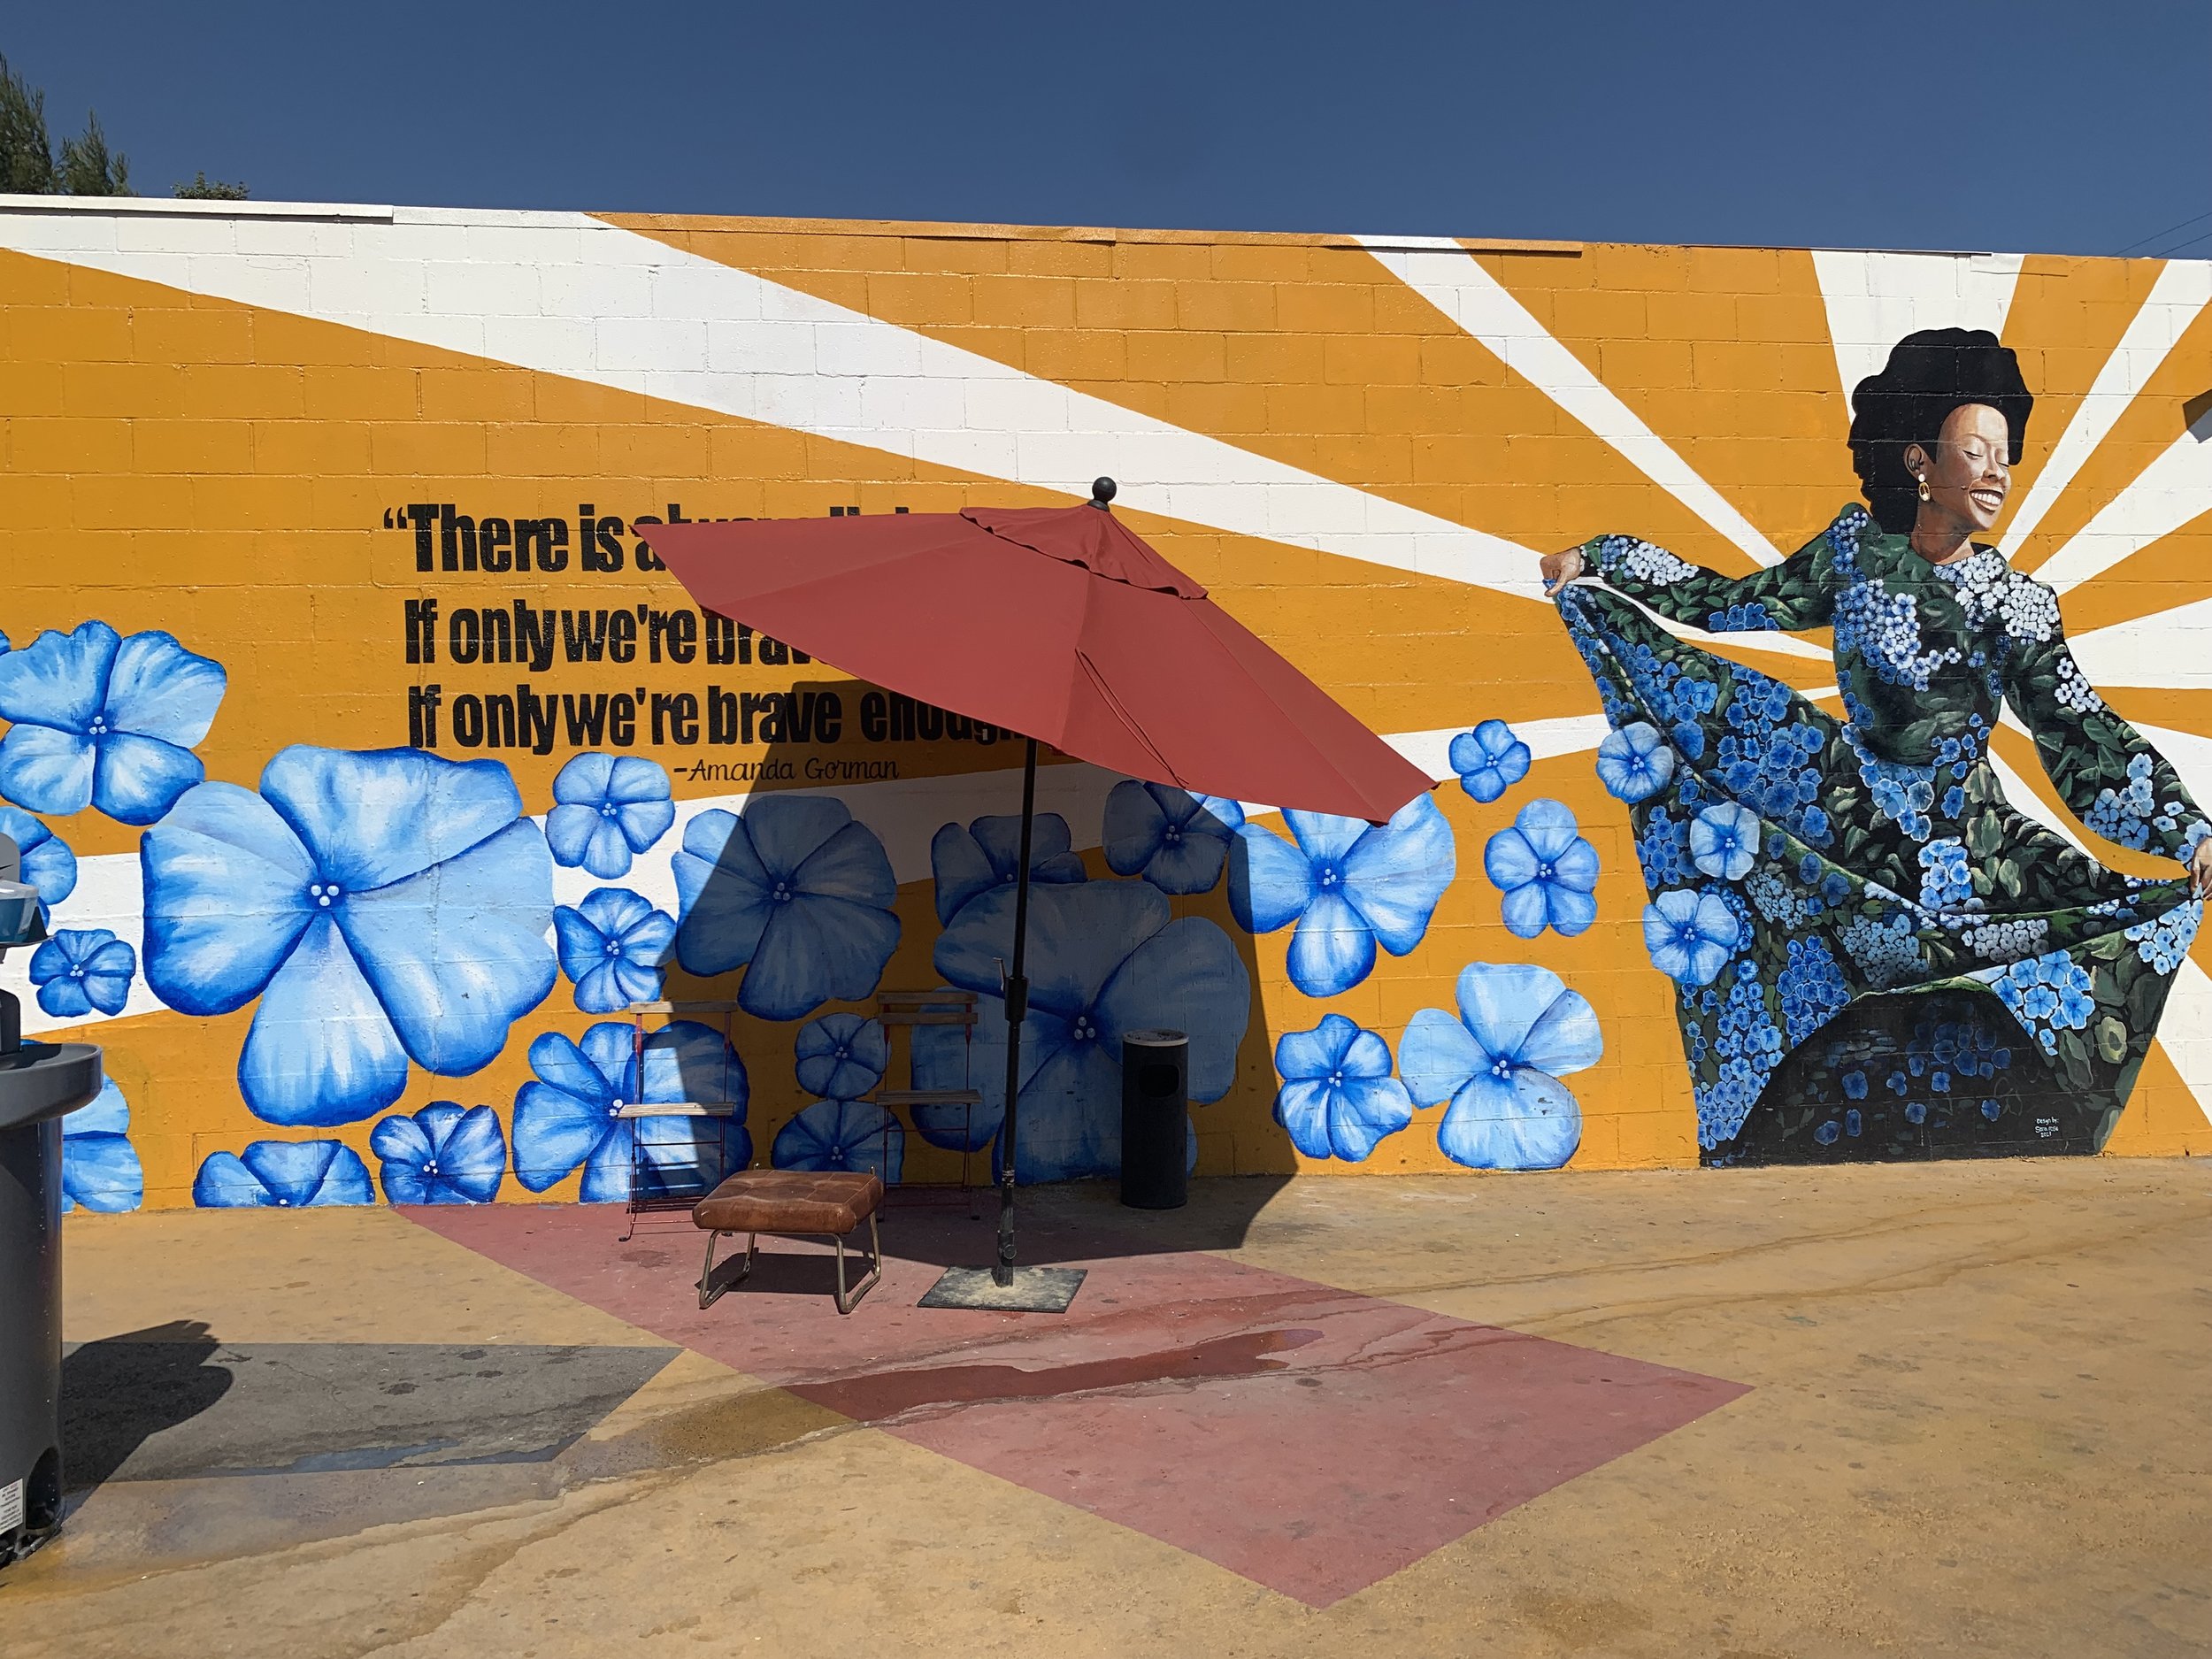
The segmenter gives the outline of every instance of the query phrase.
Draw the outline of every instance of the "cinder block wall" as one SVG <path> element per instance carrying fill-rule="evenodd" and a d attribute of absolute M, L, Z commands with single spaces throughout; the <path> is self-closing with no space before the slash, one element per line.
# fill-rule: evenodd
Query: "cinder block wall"
<path fill-rule="evenodd" d="M 1629 816 L 1594 773 L 1597 695 L 1534 576 L 1540 551 L 1628 532 L 1719 571 L 1747 572 L 1817 534 L 1855 495 L 1846 389 L 1916 327 L 1987 326 L 2016 349 L 2038 404 L 1999 541 L 2017 569 L 2063 568 L 2066 626 L 2095 683 L 2210 800 L 2211 267 L 2200 263 L 431 211 L 6 198 L 0 205 L 3 627 L 16 654 L 0 782 L 70 953 L 0 965 L 36 1034 L 101 1042 L 118 1092 L 72 1136 L 73 1195 L 102 1208 L 409 1198 L 608 1196 L 628 1165 L 605 1120 L 618 1003 L 650 980 L 580 978 L 638 917 L 677 918 L 682 849 L 764 799 L 819 841 L 849 814 L 888 872 L 897 939 L 870 987 L 834 982 L 841 921 L 794 953 L 779 1017 L 741 1008 L 728 1020 L 749 1104 L 725 1150 L 762 1162 L 803 1106 L 797 1062 L 847 1029 L 809 1022 L 940 980 L 948 858 L 989 854 L 952 826 L 1016 809 L 1018 746 L 999 733 L 895 709 L 826 666 L 702 616 L 649 550 L 657 522 L 1079 501 L 1096 473 L 1121 480 L 1120 515 L 1431 774 L 1455 868 L 1406 950 L 1318 995 L 1287 972 L 1293 930 L 1243 926 L 1223 879 L 1195 894 L 1110 864 L 1109 777 L 1055 760 L 1041 787 L 1101 909 L 1062 911 L 1051 942 L 1126 1025 L 1202 1010 L 1216 1098 L 1193 1111 L 1201 1173 L 1448 1171 L 1430 1102 L 1362 1160 L 1300 1155 L 1278 1118 L 1278 1040 L 1342 1014 L 1394 1051 L 1418 1010 L 1448 1010 L 1466 964 L 1537 964 L 1592 1004 L 1603 1057 L 1563 1080 L 1581 1114 L 1571 1168 L 1693 1165 L 1700 1146 L 1671 983 L 1651 965 Z M 2212 987 L 2185 965 L 2108 1153 L 2170 1155 L 2212 1149 Z M 1598 855 L 1597 922 L 1581 934 L 1514 935 L 1484 849 L 1537 797 L 1564 803 Z M 1493 718 L 1531 746 L 1529 772 L 1488 803 L 1461 785 L 1450 740 Z M 2033 810 L 2131 873 L 2170 879 L 2171 864 L 2096 841 L 2058 803 L 2021 732 L 1996 740 Z M 1837 710 L 1822 635 L 1801 652 L 1725 648 Z M 1102 1120 L 1107 1079 L 1087 1073 L 1038 1119 L 1072 1148 Z M 318 891 L 339 869 L 389 902 L 382 921 L 332 922 Z M 670 967 L 662 995 L 741 998 L 746 974 Z M 853 1141 L 860 1113 L 815 1115 L 787 1152 Z M 958 1158 L 907 1136 L 905 1175 L 949 1179 Z M 649 921 L 631 957 L 666 954 Z"/>

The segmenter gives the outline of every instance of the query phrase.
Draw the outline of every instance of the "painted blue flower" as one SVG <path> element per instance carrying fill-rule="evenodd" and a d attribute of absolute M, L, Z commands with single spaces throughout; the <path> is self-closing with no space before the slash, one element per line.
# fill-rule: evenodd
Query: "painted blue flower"
<path fill-rule="evenodd" d="M 1740 926 L 1734 915 L 1715 894 L 1687 889 L 1663 892 L 1644 910 L 1644 940 L 1655 964 L 1683 987 L 1709 985 L 1719 974 L 1740 941 Z"/>
<path fill-rule="evenodd" d="M 1486 875 L 1502 892 L 1502 914 L 1507 928 L 1519 938 L 1535 938 L 1549 926 L 1566 937 L 1579 934 L 1591 926 L 1598 911 L 1594 892 L 1601 867 L 1594 846 L 1579 834 L 1575 815 L 1563 802 L 1540 797 L 1526 803 L 1512 825 L 1491 836 L 1485 848 Z"/>
<path fill-rule="evenodd" d="M 1463 969 L 1457 982 L 1458 1017 L 1433 1008 L 1417 1011 L 1400 1044 L 1400 1072 L 1413 1100 L 1425 1104 L 1450 1101 L 1439 1129 L 1439 1148 L 1454 1161 L 1468 1167 L 1519 1170 L 1554 1169 L 1565 1164 L 1578 1145 L 1581 1122 L 1578 1102 L 1557 1079 L 1594 1064 L 1602 1055 L 1602 1038 L 1595 1013 L 1583 995 L 1567 988 L 1558 975 L 1536 964 L 1476 963 Z"/>
<path fill-rule="evenodd" d="M 1527 774 L 1533 758 L 1529 744 L 1518 739 L 1508 723 L 1493 718 L 1455 737 L 1448 750 L 1448 762 L 1459 777 L 1463 789 L 1476 801 L 1485 803 L 1496 801 L 1513 785 Z"/>
<path fill-rule="evenodd" d="M 863 1171 L 876 1174 L 887 1186 L 897 1183 L 902 1171 L 905 1130 L 885 1109 L 871 1102 L 838 1098 L 819 1101 L 802 1110 L 779 1131 L 772 1145 L 771 1162 L 776 1169 L 808 1171 Z"/>
<path fill-rule="evenodd" d="M 2191 900 L 2171 909 L 2153 920 L 2136 924 L 2125 929 L 2124 937 L 2135 943 L 2139 959 L 2159 974 L 2174 973 L 2187 955 L 2202 920 L 2203 901 Z"/>
<path fill-rule="evenodd" d="M 835 799 L 787 795 L 752 798 L 742 818 L 717 808 L 691 819 L 672 864 L 680 896 L 679 961 L 691 974 L 708 977 L 748 966 L 737 999 L 746 1012 L 771 1020 L 800 1019 L 829 1000 L 857 1000 L 872 995 L 899 940 L 895 879 L 879 839 Z"/>
<path fill-rule="evenodd" d="M 551 866 L 541 832 L 526 818 L 508 769 L 495 760 L 455 763 L 409 749 L 357 753 L 294 745 L 267 763 L 258 794 L 224 782 L 196 785 L 143 840 L 146 980 L 165 1003 L 190 1015 L 226 1014 L 260 996 L 237 1071 L 245 1102 L 257 1116 L 278 1124 L 329 1125 L 357 1121 L 392 1105 L 404 1089 L 409 1059 L 440 1075 L 463 1075 L 485 1066 L 503 1048 L 511 1021 L 542 1000 L 553 986 Z"/>
<path fill-rule="evenodd" d="M 1787 940 L 1786 964 L 1777 979 L 1790 1046 L 1796 1047 L 1848 1004 L 1850 993 L 1826 940 L 1817 933 Z M 1860 1090 L 1863 1095 L 1865 1083 L 1861 1076 Z"/>
<path fill-rule="evenodd" d="M 676 926 L 674 919 L 628 888 L 595 888 L 578 907 L 557 906 L 554 918 L 560 967 L 575 986 L 573 1000 L 579 1010 L 595 1014 L 617 1012 L 634 1002 L 657 1000 Z"/>
<path fill-rule="evenodd" d="M 1748 873 L 1756 859 L 1760 842 L 1760 824 L 1756 814 L 1735 803 L 1721 803 L 1703 809 L 1689 826 L 1689 845 L 1694 863 L 1703 874 L 1733 881 Z"/>
<path fill-rule="evenodd" d="M 41 820 L 14 807 L 0 805 L 0 833 L 15 842 L 19 853 L 20 879 L 39 890 L 42 918 L 50 917 L 52 908 L 65 900 L 75 888 L 80 871 L 74 852 Z"/>
<path fill-rule="evenodd" d="M 1381 1140 L 1407 1127 L 1414 1111 L 1405 1085 L 1391 1075 L 1391 1055 L 1384 1039 L 1340 1014 L 1328 1013 L 1312 1031 L 1286 1033 L 1276 1044 L 1275 1064 L 1284 1082 L 1275 1096 L 1274 1113 L 1300 1152 L 1310 1157 L 1363 1161 Z"/>
<path fill-rule="evenodd" d="M 1030 1008 L 1022 1033 L 1018 1179 L 1033 1181 L 1113 1174 L 1119 1167 L 1121 1041 L 1131 1030 L 1170 1027 L 1189 1034 L 1188 1096 L 1198 1103 L 1221 1099 L 1234 1080 L 1236 1052 L 1250 1018 L 1250 978 L 1229 935 L 1210 920 L 1192 916 L 1171 920 L 1170 900 L 1148 882 L 1102 880 L 1033 890 L 1029 922 Z M 1006 1030 L 998 964 L 1011 960 L 1013 895 L 1002 887 L 965 906 L 935 946 L 935 967 L 951 985 L 978 993 L 982 1002 L 971 1053 L 962 1027 L 920 1027 L 914 1035 L 914 1087 L 928 1090 L 975 1087 L 985 1101 L 974 1114 L 979 1134 L 995 1135 L 1003 1117 Z M 954 1116 L 945 1140 L 933 1129 L 926 1135 L 935 1144 L 958 1144 L 958 1118 Z"/>
<path fill-rule="evenodd" d="M 138 964 L 133 946 L 104 929 L 59 930 L 39 945 L 29 963 L 29 979 L 38 988 L 38 1004 L 47 1014 L 62 1018 L 81 1018 L 94 1012 L 113 1016 L 125 1007 Z"/>
<path fill-rule="evenodd" d="M 1970 903 L 1974 893 L 1970 859 L 1962 839 L 1954 837 L 1932 840 L 1919 847 L 1917 857 L 1922 871 L 1920 901 L 1924 907 L 1938 910 Z"/>
<path fill-rule="evenodd" d="M 241 1155 L 220 1150 L 203 1162 L 193 1186 L 194 1203 L 200 1208 L 322 1207 L 372 1204 L 375 1200 L 366 1166 L 356 1151 L 334 1140 L 301 1141 L 255 1141 Z"/>
<path fill-rule="evenodd" d="M 641 1064 L 634 1050 L 634 1026 L 617 1020 L 595 1024 L 579 1044 L 558 1032 L 540 1034 L 528 1049 L 535 1079 L 521 1087 L 511 1118 L 515 1178 L 530 1192 L 543 1192 L 582 1165 L 581 1199 L 586 1202 L 623 1201 L 629 1196 L 634 1137 L 648 1188 L 655 1194 L 703 1193 L 728 1173 L 749 1164 L 753 1145 L 744 1120 L 750 1091 L 745 1066 L 719 1031 L 696 1022 L 678 1020 L 647 1033 Z M 617 1116 L 623 1103 L 664 1104 L 684 1102 L 732 1102 L 734 1110 L 727 1117 Z"/>
<path fill-rule="evenodd" d="M 1210 891 L 1218 880 L 1235 834 L 1246 822 L 1240 803 L 1218 796 L 1191 794 L 1171 786 L 1125 779 L 1110 793 L 1104 810 L 1102 848 L 1109 867 L 1122 876 L 1141 875 L 1164 892 L 1183 895 Z"/>
<path fill-rule="evenodd" d="M 185 649 L 169 633 L 155 631 L 122 637 L 108 624 L 93 619 L 66 635 L 49 630 L 25 649 L 0 655 L 0 717 L 15 723 L 0 746 L 0 793 L 34 812 L 69 815 L 92 804 L 111 818 L 133 825 L 151 824 L 205 773 L 192 748 L 205 737 L 225 692 L 226 676 L 219 664 Z"/>
<path fill-rule="evenodd" d="M 795 1042 L 796 1079 L 808 1094 L 826 1100 L 854 1100 L 867 1094 L 881 1081 L 888 1064 L 889 1043 L 884 1026 L 877 1020 L 848 1011 L 821 1015 L 801 1027 Z"/>
<path fill-rule="evenodd" d="M 1596 754 L 1596 770 L 1602 783 L 1614 796 L 1629 803 L 1641 803 L 1665 787 L 1675 769 L 1675 754 L 1656 727 L 1647 721 L 1637 721 L 1612 732 L 1600 743 Z"/>
<path fill-rule="evenodd" d="M 1375 964 L 1377 943 L 1394 956 L 1405 956 L 1419 943 L 1440 895 L 1456 873 L 1455 847 L 1449 825 L 1429 795 L 1422 795 L 1398 810 L 1386 825 L 1371 826 L 1360 819 L 1293 810 L 1284 813 L 1296 845 L 1256 826 L 1246 825 L 1231 851 L 1230 904 L 1238 923 L 1253 933 L 1273 932 L 1295 920 L 1297 926 L 1287 955 L 1289 978 L 1303 994 L 1317 997 L 1335 995 L 1364 980 Z"/>
<path fill-rule="evenodd" d="M 111 1078 L 93 1102 L 63 1118 L 62 1159 L 63 1207 L 65 1212 L 81 1206 L 91 1211 L 114 1213 L 137 1210 L 143 1201 L 143 1173 L 138 1155 L 127 1136 L 130 1114 L 122 1094 Z"/>
<path fill-rule="evenodd" d="M 1018 815 L 980 816 L 964 828 L 955 822 L 941 826 L 931 841 L 931 855 L 935 904 L 941 924 L 949 924 L 964 904 L 997 886 L 1013 884 L 1018 875 L 1020 818 Z M 1049 812 L 1037 814 L 1033 821 L 1030 860 L 1032 882 L 1064 883 L 1083 881 L 1088 876 L 1079 856 L 1072 852 L 1070 827 L 1063 816 Z"/>
<path fill-rule="evenodd" d="M 496 1111 L 484 1104 L 465 1110 L 455 1102 L 434 1102 L 414 1115 L 397 1114 L 380 1119 L 371 1133 L 371 1147 L 380 1160 L 380 1173 L 387 1201 L 395 1204 L 487 1203 L 494 1201 L 506 1170 L 506 1144 Z"/>
<path fill-rule="evenodd" d="M 634 856 L 649 849 L 670 827 L 675 817 L 670 777 L 658 763 L 634 756 L 615 757 L 595 752 L 576 755 L 564 765 L 552 787 L 556 804 L 547 816 L 545 832 L 555 862 L 565 866 L 580 866 L 603 881 L 618 879 L 628 872 Z"/>

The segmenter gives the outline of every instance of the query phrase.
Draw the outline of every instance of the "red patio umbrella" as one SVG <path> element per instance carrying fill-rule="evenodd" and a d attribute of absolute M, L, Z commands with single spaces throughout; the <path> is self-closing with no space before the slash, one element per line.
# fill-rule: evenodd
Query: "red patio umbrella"
<path fill-rule="evenodd" d="M 650 544 L 697 603 L 868 681 L 1026 737 L 1012 965 L 1006 984 L 1009 1085 L 1002 1138 L 999 1263 L 976 1294 L 992 1307 L 1027 1306 L 1014 1282 L 1013 1191 L 1019 1027 L 1025 1010 L 1026 910 L 1037 741 L 1129 776 L 1202 793 L 1383 822 L 1432 781 L 1207 595 L 1206 591 L 1113 518 L 1114 481 L 1102 478 L 1086 506 L 655 526 Z"/>

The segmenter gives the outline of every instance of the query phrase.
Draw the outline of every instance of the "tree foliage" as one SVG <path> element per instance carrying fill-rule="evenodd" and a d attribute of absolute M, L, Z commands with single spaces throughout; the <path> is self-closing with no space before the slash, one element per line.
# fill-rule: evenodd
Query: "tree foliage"
<path fill-rule="evenodd" d="M 43 91 L 32 86 L 0 56 L 0 192 L 24 194 L 63 194 L 88 196 L 131 196 L 127 157 L 110 146 L 96 112 L 89 112 L 83 134 L 63 140 L 57 152 L 47 124 Z M 174 196 L 189 199 L 242 200 L 250 194 L 245 183 L 209 180 L 202 170 L 191 183 L 176 185 Z"/>
<path fill-rule="evenodd" d="M 173 192 L 174 197 L 183 199 L 220 200 L 245 200 L 250 196 L 246 183 L 208 180 L 203 169 L 196 173 L 195 180 L 177 184 Z"/>
<path fill-rule="evenodd" d="M 19 194 L 51 194 L 56 189 L 54 163 L 48 134 L 42 92 L 31 87 L 0 58 L 0 189 Z"/>

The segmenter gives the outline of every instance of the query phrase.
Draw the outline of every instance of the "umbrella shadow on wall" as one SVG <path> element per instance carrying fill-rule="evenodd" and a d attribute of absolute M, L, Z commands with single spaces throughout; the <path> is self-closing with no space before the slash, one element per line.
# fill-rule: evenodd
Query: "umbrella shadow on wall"
<path fill-rule="evenodd" d="M 731 1028 L 747 1098 L 745 1129 L 696 1154 L 695 1181 L 716 1159 L 796 1170 L 871 1169 L 906 1188 L 892 1203 L 926 1214 L 898 1226 L 898 1253 L 950 1263 L 976 1260 L 987 1229 L 957 1199 L 924 1200 L 919 1190 L 970 1178 L 985 1184 L 998 1174 L 1006 1088 L 1005 970 L 1010 963 L 1021 833 L 1019 738 L 849 680 L 795 684 L 788 695 L 811 743 L 789 742 L 773 725 L 764 766 L 741 813 L 714 808 L 691 819 L 674 858 L 680 924 L 664 954 L 671 1001 L 738 1003 Z M 1245 865 L 1231 856 L 1243 816 L 1234 804 L 1128 780 L 1046 753 L 1029 846 L 1028 1014 L 1022 1029 L 1017 1156 L 1025 1261 L 1233 1247 L 1296 1165 L 1288 1136 L 1270 1115 L 1276 1081 L 1254 942 L 1230 889 Z M 1199 1172 L 1256 1178 L 1206 1185 L 1180 1212 L 1125 1211 L 1115 1202 L 1121 1153 L 1122 1034 L 1164 1026 L 1189 1035 L 1190 1154 Z M 726 1099 L 732 1055 L 704 1014 L 650 1040 L 645 1098 Z M 902 1025 L 880 1019 L 887 994 L 942 991 L 972 999 L 975 1024 Z M 979 1097 L 941 1103 L 880 1098 L 912 1091 Z"/>

